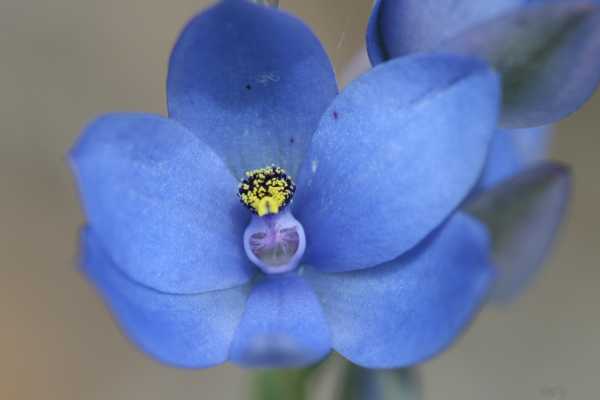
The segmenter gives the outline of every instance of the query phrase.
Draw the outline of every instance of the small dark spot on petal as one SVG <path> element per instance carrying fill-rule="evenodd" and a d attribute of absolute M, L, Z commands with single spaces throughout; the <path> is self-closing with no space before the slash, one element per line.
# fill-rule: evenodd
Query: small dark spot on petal
<path fill-rule="evenodd" d="M 253 87 L 249 84 L 248 84 L 245 86 L 246 90 L 251 90 L 252 88 Z"/>
<path fill-rule="evenodd" d="M 290 144 L 294 144 L 295 140 L 294 137 L 291 137 L 289 140 Z"/>
<path fill-rule="evenodd" d="M 332 114 L 334 119 L 337 120 L 338 120 L 339 116 L 338 112 L 337 111 L 333 111 L 333 113 Z"/>

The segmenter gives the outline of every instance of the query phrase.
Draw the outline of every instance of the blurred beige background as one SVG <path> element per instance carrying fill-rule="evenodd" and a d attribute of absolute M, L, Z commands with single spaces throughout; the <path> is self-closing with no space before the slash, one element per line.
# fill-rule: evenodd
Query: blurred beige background
<path fill-rule="evenodd" d="M 93 292 L 74 268 L 75 232 L 82 218 L 64 155 L 86 120 L 100 113 L 117 110 L 164 112 L 164 84 L 168 55 L 179 30 L 190 16 L 209 3 L 205 0 L 152 1 L 118 0 L 1 0 L 0 5 L 0 263 L 0 400 L 184 399 L 237 399 L 242 397 L 247 372 L 232 365 L 203 371 L 180 371 L 157 365 L 133 349 L 122 337 Z M 573 165 L 576 176 L 576 189 L 569 222 L 563 232 L 563 238 L 540 280 L 519 303 L 506 310 L 488 309 L 453 349 L 422 368 L 427 398 L 434 400 L 514 400 L 557 399 L 587 400 L 597 398 L 600 356 L 599 269 L 600 184 L 598 179 L 600 135 L 600 95 L 581 111 L 561 124 L 553 155 Z M 281 0 L 282 8 L 298 13 L 317 31 L 340 70 L 360 46 L 371 0 Z"/>

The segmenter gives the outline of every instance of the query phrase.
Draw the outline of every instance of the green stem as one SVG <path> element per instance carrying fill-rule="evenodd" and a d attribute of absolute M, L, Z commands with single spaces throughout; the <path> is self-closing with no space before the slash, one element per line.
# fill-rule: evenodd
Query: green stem
<path fill-rule="evenodd" d="M 254 374 L 252 384 L 252 399 L 255 400 L 308 400 L 308 381 L 315 368 L 306 368 L 304 369 L 295 369 L 265 370 L 259 371 Z"/>
<path fill-rule="evenodd" d="M 317 378 L 332 378 L 336 380 L 335 391 L 330 398 L 341 400 L 422 400 L 422 389 L 417 371 L 413 369 L 379 370 L 374 370 L 362 368 L 336 356 L 332 356 L 310 367 L 301 369 L 283 369 L 261 370 L 255 371 L 252 376 L 251 400 L 309 400 L 323 381 Z M 327 375 L 328 371 L 335 375 Z"/>
<path fill-rule="evenodd" d="M 420 381 L 417 372 L 412 369 L 382 370 L 372 370 L 366 369 L 347 363 L 345 367 L 338 391 L 338 400 L 422 400 L 422 395 Z"/>

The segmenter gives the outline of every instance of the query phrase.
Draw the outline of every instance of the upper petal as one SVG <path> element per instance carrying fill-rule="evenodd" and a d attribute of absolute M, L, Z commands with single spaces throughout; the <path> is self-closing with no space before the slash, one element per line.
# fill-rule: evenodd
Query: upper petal
<path fill-rule="evenodd" d="M 529 0 L 377 0 L 370 17 L 367 33 L 367 46 L 371 62 L 375 65 L 384 61 L 411 53 L 430 50 L 436 47 L 443 41 L 474 25 L 513 9 L 515 9 Z"/>
<path fill-rule="evenodd" d="M 297 218 L 303 223 L 307 240 L 306 258 L 309 264 L 329 270 L 344 270 L 368 267 L 392 260 L 415 245 L 444 220 L 460 203 L 478 179 L 495 129 L 499 100 L 499 86 L 497 76 L 484 64 L 476 60 L 453 56 L 424 54 L 391 61 L 376 67 L 352 83 L 335 101 L 322 120 L 298 180 L 298 190 L 294 205 Z"/>
<path fill-rule="evenodd" d="M 221 2 L 194 18 L 183 31 L 171 55 L 167 85 L 169 114 L 195 132 L 221 156 L 237 178 L 242 177 L 245 171 L 274 164 L 285 168 L 291 175 L 295 175 L 322 114 L 338 92 L 331 64 L 319 41 L 306 25 L 294 17 L 269 7 L 258 6 L 247 1 L 231 0 Z"/>
<path fill-rule="evenodd" d="M 513 301 L 532 282 L 547 256 L 558 235 L 559 228 L 565 217 L 571 189 L 571 176 L 568 168 L 559 164 L 547 162 L 538 164 L 476 196 L 466 204 L 466 209 L 486 224 L 492 236 L 493 258 L 499 272 L 492 293 L 492 299 L 501 302 Z"/>
<path fill-rule="evenodd" d="M 409 253 L 387 264 L 366 270 L 342 273 L 326 274 L 313 270 L 307 271 L 306 278 L 314 288 L 321 301 L 332 331 L 334 349 L 353 362 L 368 368 L 393 368 L 409 366 L 433 356 L 447 347 L 464 329 L 484 300 L 494 274 L 488 260 L 489 246 L 487 232 L 477 221 L 459 213 L 448 224 Z"/>
<path fill-rule="evenodd" d="M 127 278 L 119 271 L 103 248 L 94 232 L 89 228 L 82 231 L 82 267 L 87 276 L 99 290 L 108 306 L 128 337 L 148 354 L 165 363 L 180 367 L 197 368 L 212 366 L 226 361 L 231 341 L 242 314 L 248 291 L 246 287 L 240 287 L 219 291 L 214 291 L 196 295 L 176 295 L 161 293 L 135 283 Z"/>
<path fill-rule="evenodd" d="M 492 64 L 503 76 L 503 112 L 500 125 L 507 128 L 523 128 L 543 125 L 558 121 L 581 107 L 592 95 L 600 82 L 600 6 L 589 1 L 554 1 L 541 2 L 520 8 L 510 13 L 485 22 L 462 33 L 439 47 L 445 51 L 482 57 Z"/>
<path fill-rule="evenodd" d="M 256 367 L 297 367 L 316 362 L 330 352 L 331 344 L 330 332 L 321 307 L 315 294 L 303 279 L 293 274 L 283 276 L 267 276 L 264 281 L 257 283 L 251 293 L 243 316 L 234 338 L 230 354 L 231 360 L 242 365 Z"/>
<path fill-rule="evenodd" d="M 71 161 L 79 186 L 88 220 L 117 266 L 135 281 L 162 291 L 174 293 L 191 293 L 231 287 L 245 283 L 253 273 L 240 241 L 248 216 L 236 197 L 237 183 L 219 158 L 190 132 L 175 122 L 158 116 L 143 114 L 111 114 L 100 118 L 88 126 L 71 152 Z"/>

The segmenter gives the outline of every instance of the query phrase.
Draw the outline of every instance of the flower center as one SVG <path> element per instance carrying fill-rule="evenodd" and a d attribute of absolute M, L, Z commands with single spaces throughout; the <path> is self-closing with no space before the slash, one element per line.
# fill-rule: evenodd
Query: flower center
<path fill-rule="evenodd" d="M 251 221 L 244 233 L 244 249 L 250 260 L 266 273 L 272 274 L 285 273 L 296 268 L 304 254 L 306 242 L 303 228 L 286 207 L 291 202 L 295 189 L 294 183 L 281 167 L 272 166 L 247 172 L 246 177 L 240 184 L 238 195 L 242 203 L 253 213 Z"/>
<path fill-rule="evenodd" d="M 270 214 L 276 214 L 282 209 L 289 204 L 293 197 L 295 190 L 295 186 L 293 182 L 283 169 L 275 166 L 271 166 L 246 172 L 246 178 L 240 183 L 238 195 L 242 203 L 253 213 L 261 217 Z"/>

